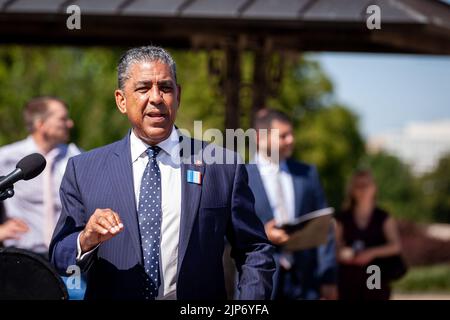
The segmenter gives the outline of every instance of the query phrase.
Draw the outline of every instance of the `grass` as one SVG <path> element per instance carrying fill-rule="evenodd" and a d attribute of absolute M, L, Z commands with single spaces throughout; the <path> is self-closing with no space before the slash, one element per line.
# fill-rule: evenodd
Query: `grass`
<path fill-rule="evenodd" d="M 411 267 L 403 278 L 393 283 L 393 288 L 395 292 L 422 292 L 445 293 L 450 293 L 450 264 L 443 264 L 441 265 L 415 267 Z"/>

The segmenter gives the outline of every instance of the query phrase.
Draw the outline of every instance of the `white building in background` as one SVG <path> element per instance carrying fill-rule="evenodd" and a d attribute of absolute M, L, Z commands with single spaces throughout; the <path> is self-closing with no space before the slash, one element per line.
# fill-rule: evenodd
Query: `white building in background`
<path fill-rule="evenodd" d="M 384 151 L 396 156 L 411 166 L 414 173 L 419 175 L 430 171 L 434 169 L 438 163 L 440 158 L 450 151 L 450 118 L 444 120 L 440 120 L 428 122 L 415 122 L 408 125 L 398 132 L 390 132 L 370 137 L 368 141 L 368 148 L 370 152 Z"/>

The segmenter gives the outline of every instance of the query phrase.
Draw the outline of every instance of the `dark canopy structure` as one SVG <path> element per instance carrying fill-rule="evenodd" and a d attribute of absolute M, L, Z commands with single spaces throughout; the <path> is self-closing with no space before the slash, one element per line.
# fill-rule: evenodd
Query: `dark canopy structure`
<path fill-rule="evenodd" d="M 222 49 L 226 54 L 226 61 L 223 65 L 225 75 L 224 88 L 227 98 L 226 127 L 237 127 L 239 115 L 240 53 L 246 49 L 255 52 L 255 70 L 253 90 L 253 106 L 255 110 L 264 104 L 269 79 L 266 70 L 267 57 L 274 52 L 332 51 L 431 54 L 450 54 L 450 5 L 440 0 L 94 0 L 0 0 L 0 43 L 127 46 L 151 43 L 168 47 L 187 49 Z M 81 11 L 81 29 L 69 30 L 65 25 L 70 14 L 66 9 L 71 5 L 77 5 Z M 381 29 L 370 30 L 366 23 L 369 16 L 367 9 L 371 4 L 380 7 Z"/>

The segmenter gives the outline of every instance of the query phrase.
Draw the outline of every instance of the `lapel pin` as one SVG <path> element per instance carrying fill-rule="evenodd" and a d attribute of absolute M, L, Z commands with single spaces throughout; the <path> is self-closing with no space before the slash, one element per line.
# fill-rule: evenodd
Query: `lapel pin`
<path fill-rule="evenodd" d="M 201 172 L 192 170 L 187 170 L 187 182 L 189 183 L 193 183 L 201 185 L 202 181 L 202 179 Z"/>

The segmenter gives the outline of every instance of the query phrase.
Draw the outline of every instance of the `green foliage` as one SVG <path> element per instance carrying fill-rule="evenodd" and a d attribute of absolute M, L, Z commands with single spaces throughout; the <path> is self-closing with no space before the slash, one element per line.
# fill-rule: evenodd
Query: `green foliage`
<path fill-rule="evenodd" d="M 77 142 L 82 148 L 88 149 L 111 142 L 124 135 L 128 126 L 126 119 L 116 111 L 113 92 L 116 86 L 116 63 L 120 53 L 118 49 L 107 50 L 99 48 L 49 47 L 27 47 L 12 46 L 0 48 L 0 144 L 8 143 L 25 137 L 27 133 L 24 127 L 22 117 L 22 109 L 25 102 L 34 96 L 43 95 L 52 95 L 60 97 L 68 103 L 71 117 L 75 120 L 76 125 L 72 133 L 73 140 Z"/>
<path fill-rule="evenodd" d="M 433 292 L 450 293 L 450 265 L 446 264 L 441 265 L 411 268 L 405 276 L 405 277 L 394 283 L 392 288 L 397 292 Z"/>
<path fill-rule="evenodd" d="M 224 126 L 225 101 L 218 88 L 218 79 L 208 74 L 208 56 L 206 52 L 176 51 L 170 51 L 177 64 L 177 75 L 178 81 L 181 86 L 181 102 L 176 122 L 179 127 L 189 130 L 193 135 L 193 124 L 195 120 L 203 120 L 203 130 L 210 128 L 218 128 L 223 130 Z"/>
<path fill-rule="evenodd" d="M 364 142 L 359 132 L 357 117 L 347 109 L 341 106 L 333 106 L 328 108 L 324 108 L 316 112 L 308 113 L 303 119 L 296 130 L 297 142 L 296 157 L 310 163 L 317 165 L 323 181 L 324 188 L 330 205 L 336 208 L 340 208 L 344 195 L 346 178 L 350 175 L 357 165 L 359 160 L 364 153 Z"/>
<path fill-rule="evenodd" d="M 330 205 L 339 208 L 342 201 L 346 182 L 352 171 L 360 164 L 372 168 L 378 183 L 380 204 L 395 216 L 416 220 L 450 222 L 450 155 L 442 159 L 435 171 L 419 179 L 412 175 L 410 169 L 396 158 L 385 154 L 367 155 L 360 161 L 365 154 L 357 116 L 344 106 L 335 104 L 333 93 L 333 85 L 318 63 L 307 55 L 289 56 L 274 54 L 268 62 L 276 72 L 280 67 L 282 78 L 269 85 L 268 92 L 273 95 L 267 100 L 267 105 L 286 112 L 293 120 L 297 145 L 295 155 L 297 159 L 317 165 Z M 129 128 L 128 119 L 116 110 L 114 95 L 117 79 L 116 64 L 124 48 L 11 46 L 0 46 L 0 146 L 23 138 L 27 135 L 22 118 L 22 107 L 31 97 L 39 95 L 55 95 L 66 101 L 75 124 L 72 134 L 73 141 L 86 150 L 109 143 L 121 138 Z M 222 51 L 186 51 L 170 50 L 176 60 L 178 68 L 178 80 L 182 88 L 180 108 L 177 119 L 177 125 L 192 132 L 194 120 L 203 120 L 203 130 L 210 128 L 224 129 L 225 98 L 222 92 L 224 55 Z M 247 52 L 242 55 L 241 110 L 241 123 L 244 130 L 250 125 L 254 60 L 253 53 Z M 215 72 L 211 72 L 211 55 L 217 64 Z"/>
<path fill-rule="evenodd" d="M 319 64 L 306 56 L 302 56 L 298 59 L 288 61 L 279 96 L 269 99 L 269 105 L 285 112 L 291 116 L 295 127 L 296 145 L 295 158 L 316 165 L 320 173 L 329 205 L 339 208 L 343 199 L 346 178 L 353 170 L 364 153 L 364 142 L 359 129 L 358 117 L 344 106 L 333 104 L 333 86 L 330 80 L 324 73 Z"/>
<path fill-rule="evenodd" d="M 55 95 L 68 102 L 70 114 L 76 125 L 71 134 L 73 141 L 86 150 L 106 144 L 121 138 L 129 127 L 127 119 L 116 110 L 114 96 L 116 85 L 116 64 L 124 49 L 118 48 L 39 47 L 3 46 L 0 51 L 0 146 L 26 137 L 21 110 L 26 101 L 36 95 Z M 298 146 L 296 158 L 318 165 L 330 202 L 337 207 L 341 200 L 344 181 L 363 151 L 363 142 L 358 130 L 356 116 L 342 106 L 332 106 L 333 85 L 321 69 L 319 64 L 305 56 L 299 56 L 287 59 L 280 55 L 274 55 L 270 61 L 275 67 L 284 66 L 279 85 L 279 91 L 268 101 L 268 105 L 283 110 L 291 116 L 295 125 Z M 209 58 L 212 54 L 218 62 L 219 70 L 223 67 L 224 57 L 221 51 L 200 52 L 170 50 L 177 62 L 178 80 L 182 88 L 180 108 L 177 119 L 177 125 L 192 132 L 194 120 L 203 120 L 203 129 L 216 128 L 223 129 L 225 99 L 221 90 L 222 73 L 212 75 L 209 70 Z M 251 116 L 250 111 L 252 99 L 251 83 L 253 78 L 253 54 L 245 53 L 242 57 L 242 83 L 240 96 L 242 107 L 241 122 L 244 129 L 248 128 Z"/>
<path fill-rule="evenodd" d="M 381 206 L 387 210 L 394 216 L 419 221 L 430 221 L 432 217 L 431 211 L 427 209 L 418 179 L 413 176 L 409 167 L 394 156 L 379 152 L 379 153 L 369 155 L 362 160 L 361 167 L 370 168 L 374 175 L 378 188 L 378 200 Z"/>
<path fill-rule="evenodd" d="M 450 223 L 450 154 L 445 155 L 447 156 L 442 157 L 434 171 L 424 176 L 422 180 L 423 190 L 425 194 L 425 199 L 426 203 L 432 212 L 435 220 L 444 223 Z"/>
<path fill-rule="evenodd" d="M 292 116 L 294 123 L 298 124 L 301 120 L 309 112 L 315 111 L 332 104 L 333 86 L 330 79 L 325 74 L 317 62 L 304 56 L 300 56 L 296 59 L 288 59 L 285 63 L 285 69 L 284 76 L 281 82 L 279 93 L 274 97 L 268 98 L 268 105 L 283 111 Z"/>
<path fill-rule="evenodd" d="M 0 146 L 24 138 L 27 134 L 23 124 L 22 113 L 23 105 L 32 97 L 40 95 L 52 95 L 60 97 L 68 103 L 70 114 L 76 123 L 72 133 L 72 139 L 83 148 L 87 150 L 115 141 L 125 134 L 129 126 L 127 119 L 116 110 L 114 95 L 117 80 L 116 69 L 117 61 L 124 50 L 120 49 L 60 47 L 39 47 L 5 46 L 0 48 Z M 192 130 L 194 120 L 203 120 L 203 128 L 223 128 L 224 100 L 217 88 L 216 80 L 208 74 L 208 58 L 205 52 L 198 53 L 178 51 L 172 51 L 178 66 L 178 80 L 182 87 L 182 101 L 177 123 L 180 127 Z"/>

